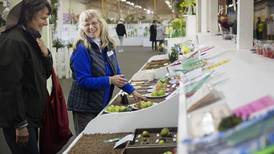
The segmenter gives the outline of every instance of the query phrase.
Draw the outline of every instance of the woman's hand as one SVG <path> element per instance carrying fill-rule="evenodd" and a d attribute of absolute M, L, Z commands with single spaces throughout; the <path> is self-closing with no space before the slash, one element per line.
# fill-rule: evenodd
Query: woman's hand
<path fill-rule="evenodd" d="M 114 75 L 116 76 L 111 76 L 110 79 L 110 83 L 120 88 L 127 84 L 128 82 L 124 77 L 124 75 Z"/>
<path fill-rule="evenodd" d="M 24 128 L 16 128 L 16 143 L 23 144 L 27 144 L 29 140 L 29 135 L 28 128 L 26 127 L 22 127 Z"/>
<path fill-rule="evenodd" d="M 48 57 L 49 51 L 48 53 L 48 48 L 46 47 L 44 42 L 41 38 L 37 38 L 36 40 L 41 50 L 43 55 L 46 57 Z"/>
<path fill-rule="evenodd" d="M 135 101 L 138 102 L 143 100 L 146 101 L 147 99 L 147 98 L 143 96 L 135 90 L 135 92 L 134 90 L 132 94 L 133 96 Z"/>

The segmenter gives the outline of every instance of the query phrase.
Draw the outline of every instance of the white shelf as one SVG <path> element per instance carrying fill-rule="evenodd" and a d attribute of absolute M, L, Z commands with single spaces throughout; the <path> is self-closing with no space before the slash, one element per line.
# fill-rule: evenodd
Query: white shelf
<path fill-rule="evenodd" d="M 257 55 L 252 53 L 248 50 L 236 50 L 235 44 L 231 41 L 226 41 L 219 38 L 210 34 L 200 34 L 199 37 L 203 46 L 210 46 L 214 45 L 216 47 L 209 51 L 208 56 L 208 62 L 218 62 L 227 59 L 230 61 L 222 66 L 221 66 L 214 71 L 220 76 L 211 77 L 213 78 L 208 82 L 214 85 L 215 89 L 221 92 L 224 96 L 224 101 L 232 110 L 238 107 L 248 103 L 259 98 L 263 96 L 268 95 L 274 96 L 274 60 Z M 184 97 L 179 97 L 179 106 L 178 137 L 179 135 L 178 144 L 178 154 L 186 154 L 186 147 L 182 143 L 183 140 L 188 138 L 187 121 L 185 107 L 185 103 L 186 101 Z M 208 106 L 209 109 L 212 106 Z"/>

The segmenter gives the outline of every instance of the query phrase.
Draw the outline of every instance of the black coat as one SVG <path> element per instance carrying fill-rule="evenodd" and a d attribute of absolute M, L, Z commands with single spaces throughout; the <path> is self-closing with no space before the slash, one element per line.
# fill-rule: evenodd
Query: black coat
<path fill-rule="evenodd" d="M 125 27 L 125 25 L 121 23 L 119 23 L 118 25 L 117 23 L 116 31 L 118 36 L 122 36 L 127 35 Z"/>
<path fill-rule="evenodd" d="M 0 127 L 17 127 L 28 123 L 34 127 L 40 127 L 42 116 L 48 95 L 46 87 L 46 80 L 50 75 L 52 67 L 52 57 L 44 57 L 36 41 L 29 32 L 18 26 L 5 32 L 0 35 L 0 105 Z"/>
<path fill-rule="evenodd" d="M 150 34 L 150 41 L 156 41 L 156 37 L 157 33 L 156 25 L 151 25 L 149 30 Z"/>

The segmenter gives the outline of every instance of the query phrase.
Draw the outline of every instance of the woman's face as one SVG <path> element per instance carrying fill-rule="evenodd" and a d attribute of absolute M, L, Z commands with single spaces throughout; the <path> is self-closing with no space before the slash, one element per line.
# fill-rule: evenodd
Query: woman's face
<path fill-rule="evenodd" d="M 91 19 L 87 19 L 84 25 L 84 31 L 87 36 L 93 38 L 99 38 L 101 31 L 100 24 L 98 20 L 96 19 L 98 18 L 89 18 Z"/>
<path fill-rule="evenodd" d="M 35 14 L 34 14 L 32 19 L 28 24 L 27 22 L 28 27 L 29 27 L 37 31 L 41 32 L 43 27 L 48 25 L 48 23 L 47 19 L 49 15 L 49 11 L 45 6 L 45 8 L 39 11 Z"/>

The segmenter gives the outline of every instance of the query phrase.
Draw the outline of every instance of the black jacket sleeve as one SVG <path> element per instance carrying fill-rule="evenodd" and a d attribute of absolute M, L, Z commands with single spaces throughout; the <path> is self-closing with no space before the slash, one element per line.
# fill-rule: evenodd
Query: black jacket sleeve
<path fill-rule="evenodd" d="M 27 123 L 26 119 L 24 103 L 22 87 L 23 70 L 25 57 L 26 57 L 26 52 L 23 50 L 27 48 L 23 44 L 18 41 L 10 40 L 5 40 L 0 43 L 1 48 L 0 55 L 0 91 L 1 89 L 0 98 L 1 102 L 0 107 L 0 122 L 11 120 L 10 125 L 15 127 L 19 127 Z"/>
<path fill-rule="evenodd" d="M 124 35 L 127 35 L 125 25 L 123 25 L 123 29 Z"/>

